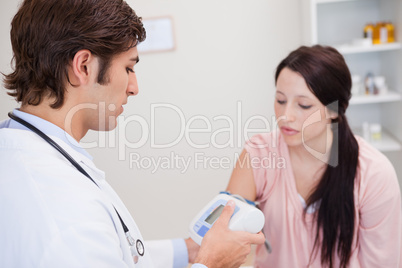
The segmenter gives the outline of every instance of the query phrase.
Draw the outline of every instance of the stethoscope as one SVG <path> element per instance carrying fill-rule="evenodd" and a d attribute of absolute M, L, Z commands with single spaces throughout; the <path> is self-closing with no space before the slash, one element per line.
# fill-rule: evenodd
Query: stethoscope
<path fill-rule="evenodd" d="M 11 119 L 17 122 L 26 127 L 38 135 L 63 155 L 75 168 L 93 182 L 97 186 L 99 187 L 95 181 L 91 177 L 66 151 L 52 139 L 44 133 L 34 126 L 21 118 L 16 116 L 11 112 L 9 112 L 8 115 Z M 130 234 L 128 228 L 122 219 L 120 215 L 114 206 L 113 206 L 118 216 L 126 236 L 132 256 L 133 256 L 134 263 L 138 263 L 139 257 L 144 255 L 145 251 L 144 245 L 140 239 L 135 240 Z"/>

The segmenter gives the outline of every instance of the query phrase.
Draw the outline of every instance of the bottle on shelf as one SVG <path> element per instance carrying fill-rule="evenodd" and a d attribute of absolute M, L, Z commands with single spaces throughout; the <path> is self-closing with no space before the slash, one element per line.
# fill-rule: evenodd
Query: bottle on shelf
<path fill-rule="evenodd" d="M 376 142 L 381 141 L 382 137 L 382 128 L 381 124 L 375 123 L 368 123 L 366 120 L 362 125 L 362 135 L 365 140 L 371 142 Z"/>
<path fill-rule="evenodd" d="M 363 122 L 362 127 L 362 131 L 363 137 L 366 141 L 370 141 L 370 130 L 369 123 L 367 122 Z"/>
<path fill-rule="evenodd" d="M 374 28 L 373 35 L 373 44 L 383 44 L 388 42 L 388 30 L 385 22 L 377 22 Z"/>
<path fill-rule="evenodd" d="M 394 29 L 394 25 L 390 22 L 388 22 L 386 23 L 387 33 L 388 31 L 387 35 L 387 39 L 388 37 L 387 42 L 390 43 L 395 42 L 395 38 L 394 34 L 395 30 Z"/>
<path fill-rule="evenodd" d="M 352 86 L 351 93 L 352 91 L 352 96 L 356 96 L 361 94 L 361 90 L 362 84 L 361 77 L 358 75 L 355 74 L 351 76 L 352 78 Z"/>
<path fill-rule="evenodd" d="M 374 77 L 372 73 L 368 73 L 365 78 L 365 83 L 364 81 L 365 87 L 365 91 L 366 95 L 373 95 L 378 93 L 378 92 L 375 85 L 374 81 Z"/>
<path fill-rule="evenodd" d="M 364 33 L 363 37 L 366 38 L 373 40 L 374 25 L 371 23 L 367 23 L 364 28 Z"/>
<path fill-rule="evenodd" d="M 378 94 L 383 95 L 387 93 L 388 91 L 388 87 L 386 83 L 386 80 L 384 76 L 376 76 L 372 79 L 374 79 L 374 83 L 375 89 L 376 89 Z"/>
<path fill-rule="evenodd" d="M 375 27 L 374 25 L 373 36 L 373 44 L 380 44 L 380 24 L 378 23 L 376 23 Z"/>
<path fill-rule="evenodd" d="M 381 139 L 382 130 L 382 126 L 379 124 L 370 124 L 370 134 L 371 141 L 380 141 Z"/>
<path fill-rule="evenodd" d="M 386 23 L 381 21 L 382 22 L 378 22 L 375 28 L 374 32 L 378 32 L 377 33 L 376 37 L 378 38 L 373 39 L 373 43 L 376 44 L 383 44 L 388 43 L 388 32 L 387 25 Z"/>
<path fill-rule="evenodd" d="M 372 44 L 382 44 L 395 42 L 395 38 L 394 31 L 395 33 L 394 25 L 390 22 L 389 21 L 385 22 L 380 21 L 375 24 L 369 23 L 366 24 L 363 31 L 365 35 L 363 35 L 365 40 L 372 40 Z"/>

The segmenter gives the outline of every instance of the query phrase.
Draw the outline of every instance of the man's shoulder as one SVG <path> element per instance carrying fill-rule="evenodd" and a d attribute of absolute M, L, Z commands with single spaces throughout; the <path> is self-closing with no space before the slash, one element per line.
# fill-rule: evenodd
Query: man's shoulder
<path fill-rule="evenodd" d="M 65 167 L 68 163 L 55 149 L 48 145 L 46 143 L 43 139 L 33 132 L 25 130 L 8 128 L 0 129 L 0 169 L 5 177 L 6 173 L 10 177 L 14 177 L 20 175 L 24 177 L 29 173 L 31 177 L 34 174 L 47 174 L 58 173 L 53 169 Z M 45 165 L 48 168 L 44 168 Z"/>
<path fill-rule="evenodd" d="M 42 141 L 40 137 L 34 133 L 30 131 L 10 128 L 5 127 L 0 129 L 0 148 L 8 148 L 23 149 L 23 148 L 32 150 L 34 148 L 40 148 Z"/>
<path fill-rule="evenodd" d="M 4 128 L 8 128 L 10 124 L 11 119 L 5 119 L 7 120 L 0 121 L 0 130 Z"/>
<path fill-rule="evenodd" d="M 27 199 L 30 194 L 32 199 L 37 195 L 42 196 L 43 199 L 50 198 L 57 196 L 62 199 L 67 200 L 69 195 L 74 194 L 74 202 L 78 202 L 84 199 L 99 199 L 99 189 L 67 161 L 66 158 L 35 133 L 29 131 L 5 128 L 7 129 L 0 129 L 0 169 L 2 173 L 0 177 L 0 194 L 7 189 L 22 192 L 19 187 L 23 186 Z"/>

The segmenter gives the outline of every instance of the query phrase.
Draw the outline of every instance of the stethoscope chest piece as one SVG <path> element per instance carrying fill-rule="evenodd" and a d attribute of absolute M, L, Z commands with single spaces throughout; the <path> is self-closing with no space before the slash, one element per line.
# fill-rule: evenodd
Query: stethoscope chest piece
<path fill-rule="evenodd" d="M 141 240 L 137 240 L 136 243 L 136 247 L 137 251 L 140 256 L 143 256 L 145 251 L 143 244 Z"/>
<path fill-rule="evenodd" d="M 141 257 L 144 255 L 145 251 L 144 245 L 140 239 L 134 240 L 128 232 L 126 233 L 126 237 L 129 243 L 131 255 L 133 256 L 134 263 L 138 263 L 140 255 Z"/>

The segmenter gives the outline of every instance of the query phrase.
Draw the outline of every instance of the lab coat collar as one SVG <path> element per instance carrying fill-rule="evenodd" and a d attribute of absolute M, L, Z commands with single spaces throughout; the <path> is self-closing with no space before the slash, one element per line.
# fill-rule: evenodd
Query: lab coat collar
<path fill-rule="evenodd" d="M 53 136 L 57 137 L 61 140 L 68 144 L 71 148 L 84 155 L 88 158 L 92 160 L 92 156 L 70 135 L 61 128 L 48 121 L 34 115 L 23 112 L 18 109 L 14 109 L 13 114 L 33 125 L 44 133 L 49 136 Z M 7 126 L 5 123 L 4 125 L 9 128 L 20 129 L 31 131 L 29 129 L 14 120 L 10 120 Z"/>
<path fill-rule="evenodd" d="M 25 130 L 5 127 L 0 129 L 0 147 L 9 148 L 30 148 L 30 150 L 38 150 L 42 151 L 46 155 L 50 154 L 52 155 L 61 157 L 68 161 L 64 156 L 49 144 L 37 134 L 29 130 Z M 49 135 L 49 137 L 61 147 L 78 163 L 87 171 L 94 180 L 99 181 L 105 180 L 105 173 L 101 170 L 97 168 L 91 159 L 80 153 L 75 150 L 70 146 L 62 140 L 55 136 Z"/>
<path fill-rule="evenodd" d="M 93 172 L 90 172 L 91 178 L 94 174 L 95 176 L 96 177 L 92 179 L 103 180 L 105 180 L 105 172 L 97 168 L 93 161 L 85 155 L 78 152 L 72 148 L 62 140 L 57 137 L 53 136 L 49 136 L 56 142 L 67 152 L 74 158 L 74 160 L 81 164 L 83 164 L 91 170 Z"/>

